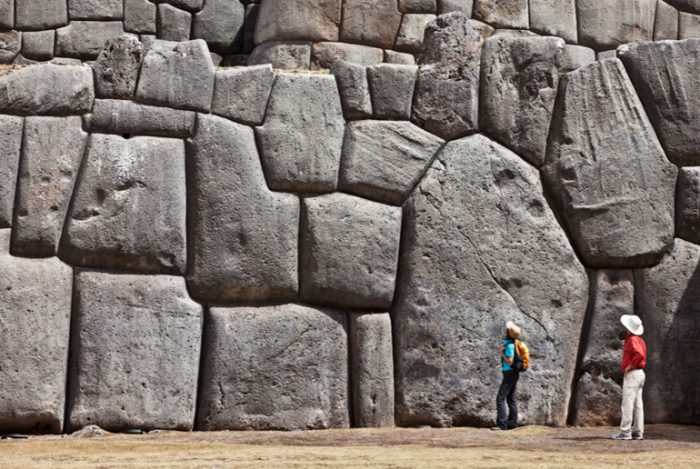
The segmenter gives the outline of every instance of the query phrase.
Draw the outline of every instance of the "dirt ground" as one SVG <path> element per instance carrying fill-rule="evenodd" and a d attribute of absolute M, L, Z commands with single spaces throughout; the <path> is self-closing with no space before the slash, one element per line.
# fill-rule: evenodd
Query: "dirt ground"
<path fill-rule="evenodd" d="M 294 432 L 161 432 L 150 435 L 107 434 L 97 438 L 78 438 L 74 436 L 31 436 L 25 440 L 0 440 L 0 469 L 109 469 L 137 468 L 161 469 L 298 468 L 497 468 L 501 467 L 524 468 L 668 468 L 698 467 L 700 459 L 700 427 L 648 425 L 644 441 L 616 441 L 609 439 L 615 428 L 569 428 L 525 427 L 509 432 L 491 432 L 487 430 L 470 428 L 436 429 L 359 429 Z"/>

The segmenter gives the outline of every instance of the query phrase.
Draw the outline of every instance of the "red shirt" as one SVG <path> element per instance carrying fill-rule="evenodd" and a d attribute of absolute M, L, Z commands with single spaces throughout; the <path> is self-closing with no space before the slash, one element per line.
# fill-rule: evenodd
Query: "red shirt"
<path fill-rule="evenodd" d="M 635 369 L 644 369 L 647 359 L 647 354 L 645 342 L 641 337 L 633 334 L 627 334 L 625 341 L 622 363 L 622 371 L 624 374 L 628 365 Z"/>

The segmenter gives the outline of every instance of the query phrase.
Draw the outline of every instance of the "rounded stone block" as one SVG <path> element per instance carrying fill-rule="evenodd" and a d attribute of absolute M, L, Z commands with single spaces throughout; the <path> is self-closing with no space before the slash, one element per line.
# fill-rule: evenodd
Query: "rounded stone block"
<path fill-rule="evenodd" d="M 289 0 L 282 2 L 275 0 L 262 0 L 258 16 L 255 34 L 255 45 L 270 41 L 338 41 L 341 16 L 341 0 Z"/>
<path fill-rule="evenodd" d="M 245 16 L 245 7 L 240 1 L 220 0 L 207 0 L 204 4 L 202 10 L 195 14 L 193 18 L 192 39 L 204 39 L 212 51 L 224 54 L 231 54 L 240 52 L 243 44 L 243 40 Z"/>

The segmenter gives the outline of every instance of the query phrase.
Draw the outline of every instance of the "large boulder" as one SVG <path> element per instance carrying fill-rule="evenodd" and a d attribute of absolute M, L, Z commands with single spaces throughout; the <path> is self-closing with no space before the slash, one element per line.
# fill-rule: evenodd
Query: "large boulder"
<path fill-rule="evenodd" d="M 700 167 L 686 167 L 680 169 L 677 185 L 676 198 L 676 236 L 690 242 L 700 244 Z"/>
<path fill-rule="evenodd" d="M 700 164 L 700 83 L 697 72 L 700 67 L 700 39 L 690 39 L 683 41 L 665 41 L 654 43 L 633 44 L 620 47 L 617 53 L 627 70 L 669 160 L 679 166 Z"/>
<path fill-rule="evenodd" d="M 346 314 L 341 311 L 313 308 L 289 304 L 279 306 L 211 307 L 206 324 L 197 426 L 198 430 L 210 431 L 223 430 L 272 430 L 345 428 L 349 426 L 348 397 L 348 346 Z"/>
<path fill-rule="evenodd" d="M 205 40 L 212 51 L 224 54 L 231 54 L 240 52 L 243 42 L 243 28 L 245 17 L 245 6 L 240 1 L 222 0 L 207 0 L 201 11 L 194 15 L 192 29 L 192 38 Z"/>
<path fill-rule="evenodd" d="M 45 0 L 41 1 L 31 0 L 15 0 L 15 28 L 19 30 L 28 30 L 33 31 L 53 29 L 68 24 L 68 9 L 66 0 Z"/>
<path fill-rule="evenodd" d="M 144 52 L 143 44 L 133 37 L 124 35 L 119 37 L 108 39 L 93 66 L 93 72 L 95 80 L 95 93 L 98 98 L 132 99 L 135 91 L 138 75 Z"/>
<path fill-rule="evenodd" d="M 397 292 L 391 311 L 394 329 L 397 424 L 403 426 L 426 424 L 437 426 L 463 425 L 494 426 L 496 416 L 495 399 L 501 379 L 498 353 L 507 320 L 513 320 L 523 331 L 522 338 L 530 348 L 532 361 L 529 371 L 521 377 L 518 394 L 520 424 L 564 424 L 566 420 L 579 341 L 588 299 L 588 278 L 544 196 L 538 172 L 516 155 L 481 135 L 449 142 L 405 205 Z"/>
<path fill-rule="evenodd" d="M 192 111 L 188 111 L 158 106 L 145 105 L 131 100 L 111 99 L 95 99 L 92 112 L 84 116 L 85 129 L 92 132 L 109 133 L 129 136 L 134 135 L 144 135 L 187 138 L 192 134 L 196 113 Z"/>
<path fill-rule="evenodd" d="M 401 22 L 402 16 L 397 7 L 397 0 L 347 0 L 343 2 L 342 21 L 339 40 L 343 42 L 363 44 L 370 46 L 388 49 L 392 48 Z"/>
<path fill-rule="evenodd" d="M 295 298 L 298 291 L 298 255 L 299 199 L 295 195 L 271 192 L 267 187 L 257 151 L 253 130 L 222 118 L 200 114 L 197 120 L 195 135 L 187 141 L 188 197 L 188 284 L 193 297 L 208 301 L 229 301 L 248 302 L 255 301 L 282 302 Z"/>
<path fill-rule="evenodd" d="M 674 228 L 674 194 L 677 170 L 667 159 L 621 62 L 615 58 L 594 63 L 565 75 L 561 80 L 557 102 L 555 108 L 543 176 L 561 212 L 584 263 L 590 268 L 632 268 L 649 266 L 657 263 L 673 242 Z"/>
<path fill-rule="evenodd" d="M 576 0 L 529 0 L 529 29 L 537 33 L 544 35 L 559 36 L 567 42 L 576 44 L 578 40 L 576 9 Z"/>
<path fill-rule="evenodd" d="M 656 0 L 629 0 L 625 1 L 613 0 L 576 0 L 577 11 L 579 44 L 598 50 L 605 50 L 614 49 L 621 44 L 651 41 L 653 37 L 656 7 Z"/>
<path fill-rule="evenodd" d="M 12 223 L 16 186 L 20 157 L 24 120 L 22 117 L 0 115 L 0 154 L 0 228 L 7 228 L 11 227 Z"/>
<path fill-rule="evenodd" d="M 70 373 L 67 406 L 67 432 L 73 432 L 87 425 L 97 425 L 109 431 L 129 429 L 164 429 L 188 431 L 193 428 L 195 413 L 202 335 L 203 307 L 189 298 L 183 277 L 108 273 L 80 269 L 75 277 L 74 312 L 69 369 Z"/>
<path fill-rule="evenodd" d="M 339 36 L 339 26 L 341 19 L 341 0 L 289 0 L 282 2 L 275 0 L 262 0 L 255 32 L 255 43 L 259 44 L 270 41 L 337 41 Z"/>
<path fill-rule="evenodd" d="M 83 60 L 93 60 L 97 59 L 106 41 L 124 35 L 123 25 L 121 21 L 103 22 L 105 21 L 72 21 L 69 25 L 58 29 L 56 32 L 56 40 L 55 51 L 56 55 L 62 57 L 77 58 Z M 126 34 L 134 39 L 138 39 L 135 35 Z"/>
<path fill-rule="evenodd" d="M 473 12 L 474 18 L 489 24 L 497 28 L 529 29 L 529 4 L 528 0 L 475 0 Z"/>
<path fill-rule="evenodd" d="M 249 125 L 259 125 L 263 123 L 273 83 L 276 76 L 271 66 L 271 64 L 257 66 L 239 67 L 217 71 L 212 106 L 212 113 Z"/>
<path fill-rule="evenodd" d="M 70 332 L 73 274 L 71 268 L 55 258 L 47 259 L 26 259 L 9 256 L 10 229 L 0 230 L 0 328 L 2 335 L 0 342 L 0 368 L 2 374 L 0 388 L 0 433 L 19 432 L 60 433 L 63 428 L 68 352 Z"/>

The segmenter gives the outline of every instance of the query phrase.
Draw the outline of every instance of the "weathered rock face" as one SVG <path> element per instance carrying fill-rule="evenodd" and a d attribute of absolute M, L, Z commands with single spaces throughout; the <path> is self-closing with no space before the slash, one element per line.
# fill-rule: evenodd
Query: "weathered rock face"
<path fill-rule="evenodd" d="M 696 244 L 700 244 L 700 167 L 687 167 L 680 169 L 677 185 L 676 202 L 676 236 Z"/>
<path fill-rule="evenodd" d="M 0 0 L 0 28 L 4 28 L 11 29 L 14 27 L 14 0 Z"/>
<path fill-rule="evenodd" d="M 116 38 L 108 39 L 93 66 L 93 71 L 95 82 L 95 93 L 98 98 L 132 99 L 135 91 L 139 70 L 144 52 L 143 44 L 133 37 L 127 36 L 121 36 Z"/>
<path fill-rule="evenodd" d="M 656 0 L 631 0 L 623 2 L 616 0 L 576 0 L 578 24 L 578 34 L 579 44 L 599 50 L 613 49 L 622 44 L 637 42 L 651 41 L 653 36 L 656 6 Z"/>
<path fill-rule="evenodd" d="M 700 82 L 697 78 L 697 71 L 700 66 L 700 39 L 690 39 L 683 41 L 666 41 L 655 43 L 634 44 L 621 47 L 617 55 L 623 62 L 653 125 L 669 160 L 679 166 L 700 164 Z"/>
<path fill-rule="evenodd" d="M 57 66 L 50 64 L 46 64 L 23 68 L 0 78 L 0 112 L 21 115 L 35 115 L 44 114 L 51 115 L 80 114 L 90 110 L 94 96 L 92 72 L 89 68 L 77 66 Z"/>
<path fill-rule="evenodd" d="M 298 290 L 298 264 L 297 260 L 299 213 L 299 201 L 296 196 L 270 192 L 267 188 L 257 152 L 252 129 L 217 117 L 199 114 L 194 137 L 187 142 L 188 196 L 188 285 L 193 297 L 209 301 L 286 301 L 294 298 Z"/>
<path fill-rule="evenodd" d="M 17 202 L 13 226 L 12 253 L 16 255 L 25 255 L 47 257 L 56 255 L 58 245 L 76 178 L 83 156 L 87 134 L 81 130 L 81 117 L 37 117 L 25 117 L 24 133 L 18 179 Z"/>
<path fill-rule="evenodd" d="M 392 48 L 401 22 L 402 16 L 397 7 L 397 0 L 347 0 L 343 2 L 342 23 L 340 34 L 340 40 L 344 42 L 355 43 L 388 49 Z"/>
<path fill-rule="evenodd" d="M 663 0 L 657 0 L 656 13 L 654 28 L 654 32 L 653 41 L 674 40 L 678 39 L 679 17 L 679 12 Z"/>
<path fill-rule="evenodd" d="M 68 24 L 68 12 L 66 0 L 46 0 L 39 2 L 35 0 L 15 0 L 15 28 L 22 30 L 44 30 L 56 28 Z"/>
<path fill-rule="evenodd" d="M 24 119 L 19 117 L 12 116 L 0 115 L 0 228 L 8 228 L 12 226 L 13 210 L 18 170 L 23 131 Z"/>
<path fill-rule="evenodd" d="M 269 65 L 265 65 L 236 68 L 217 71 L 212 107 L 212 112 L 239 122 L 250 125 L 259 125 L 263 123 L 272 87 L 275 77 L 272 67 Z"/>
<path fill-rule="evenodd" d="M 411 105 L 413 98 L 418 67 L 412 65 L 380 64 L 368 68 L 367 73 L 371 96 L 374 115 L 377 119 L 408 120 L 411 115 Z"/>
<path fill-rule="evenodd" d="M 56 55 L 62 57 L 77 58 L 83 60 L 95 60 L 99 55 L 106 41 L 124 34 L 123 26 L 121 21 L 114 22 L 88 21 L 72 21 L 69 25 L 58 29 L 56 32 Z"/>
<path fill-rule="evenodd" d="M 629 268 L 655 265 L 673 242 L 674 191 L 677 169 L 668 162 L 622 65 L 618 59 L 610 59 L 587 66 L 563 76 L 553 117 L 543 176 L 568 226 L 579 253 L 589 268 Z"/>
<path fill-rule="evenodd" d="M 55 32 L 51 30 L 47 31 L 31 32 L 22 32 L 22 48 L 21 52 L 23 57 L 27 59 L 41 61 L 47 61 L 52 59 L 54 55 Z"/>
<path fill-rule="evenodd" d="M 341 19 L 341 0 L 290 0 L 283 2 L 272 0 L 263 0 L 261 4 L 255 34 L 255 43 L 260 44 L 265 42 L 277 40 L 290 41 L 304 40 L 313 41 L 338 41 L 338 30 Z"/>
<path fill-rule="evenodd" d="M 576 14 L 576 0 L 529 0 L 529 28 L 533 31 L 545 35 L 559 36 L 569 43 L 577 43 L 578 38 Z"/>
<path fill-rule="evenodd" d="M 0 328 L 3 338 L 0 342 L 0 367 L 3 377 L 0 381 L 0 432 L 16 432 L 60 433 L 63 427 L 71 310 L 72 269 L 55 258 L 47 259 L 23 259 L 8 255 L 11 230 L 0 230 Z"/>
<path fill-rule="evenodd" d="M 660 264 L 654 267 L 635 271 L 635 309 L 644 322 L 645 331 L 643 337 L 647 346 L 646 382 L 644 391 L 645 409 L 645 419 L 647 423 L 673 422 L 696 425 L 700 422 L 700 392 L 695 374 L 688 371 L 695 369 L 700 351 L 700 346 L 694 338 L 700 333 L 698 319 L 700 312 L 700 247 L 676 238 L 672 251 Z"/>
<path fill-rule="evenodd" d="M 92 112 L 84 117 L 84 122 L 86 130 L 94 132 L 109 133 L 124 135 L 147 135 L 169 137 L 189 137 L 193 131 L 196 113 L 192 111 L 187 111 L 157 106 L 144 105 L 133 101 L 105 99 L 95 99 Z"/>
<path fill-rule="evenodd" d="M 201 10 L 204 6 L 205 0 L 155 0 L 156 3 L 166 2 L 178 8 L 189 11 L 193 12 L 197 12 Z M 245 0 L 243 3 L 247 3 Z"/>
<path fill-rule="evenodd" d="M 700 15 L 695 15 L 681 12 L 679 15 L 679 28 L 678 39 L 682 40 L 686 39 L 695 38 L 700 38 Z"/>
<path fill-rule="evenodd" d="M 254 49 L 247 62 L 248 66 L 253 65 L 271 64 L 273 68 L 287 70 L 308 70 L 310 66 L 311 48 L 310 44 L 283 43 L 274 41 L 262 44 Z"/>
<path fill-rule="evenodd" d="M 254 39 L 255 29 L 258 17 L 260 5 L 252 3 L 247 5 L 246 6 L 243 30 L 243 37 L 241 51 L 244 54 L 250 54 L 255 47 Z"/>
<path fill-rule="evenodd" d="M 561 73 L 568 73 L 582 67 L 590 64 L 596 61 L 596 54 L 594 50 L 583 46 L 581 46 L 566 44 L 564 54 L 562 58 L 562 64 L 560 70 Z"/>
<path fill-rule="evenodd" d="M 475 19 L 488 23 L 497 28 L 527 29 L 529 25 L 528 0 L 475 0 L 473 12 Z"/>
<path fill-rule="evenodd" d="M 115 431 L 126 429 L 153 429 L 192 430 L 194 421 L 203 319 L 202 307 L 189 298 L 184 278 L 167 276 L 126 275 L 85 270 L 77 273 L 75 277 L 73 332 L 71 336 L 70 378 L 68 393 L 67 431 L 72 432 L 86 425 L 95 424 L 106 430 Z"/>
<path fill-rule="evenodd" d="M 353 423 L 355 427 L 394 427 L 394 386 L 391 320 L 389 313 L 351 313 L 349 317 L 350 350 L 353 397 Z"/>
<path fill-rule="evenodd" d="M 415 54 L 419 52 L 424 38 L 424 32 L 427 24 L 436 18 L 434 14 L 404 14 L 394 45 L 394 49 L 398 51 Z"/>
<path fill-rule="evenodd" d="M 340 100 L 334 77 L 327 75 L 304 75 L 280 74 L 275 78 L 264 124 L 255 130 L 269 187 L 273 190 L 303 192 L 332 192 L 336 188 L 345 124 Z"/>
<path fill-rule="evenodd" d="M 438 14 L 441 15 L 446 14 L 452 12 L 458 12 L 462 13 L 465 17 L 470 18 L 472 15 L 474 0 L 440 0 L 438 3 Z"/>
<path fill-rule="evenodd" d="M 123 15 L 123 4 L 122 0 L 68 0 L 68 9 L 70 20 L 95 20 L 122 19 Z"/>
<path fill-rule="evenodd" d="M 211 308 L 206 325 L 203 355 L 202 383 L 197 425 L 197 430 L 266 430 L 344 428 L 349 426 L 348 397 L 347 332 L 347 320 L 344 312 L 294 305 L 260 307 Z"/>
<path fill-rule="evenodd" d="M 186 262 L 186 217 L 185 150 L 183 140 L 148 137 L 126 139 L 116 135 L 93 134 L 88 142 L 85 159 L 75 191 L 60 250 L 60 257 L 72 265 L 112 269 L 184 275 Z"/>
<path fill-rule="evenodd" d="M 334 63 L 330 71 L 336 78 L 345 119 L 359 119 L 372 117 L 372 106 L 367 75 L 366 67 L 341 60 Z"/>
<path fill-rule="evenodd" d="M 189 40 L 192 27 L 192 15 L 188 12 L 174 7 L 168 4 L 158 4 L 157 21 L 157 34 L 159 39 L 170 41 L 176 41 L 180 42 Z M 230 4 L 234 4 L 242 6 L 239 2 L 230 2 Z"/>
<path fill-rule="evenodd" d="M 392 309 L 396 365 L 397 424 L 401 425 L 430 424 L 436 426 L 465 425 L 494 425 L 496 414 L 493 400 L 501 380 L 498 352 L 507 319 L 520 325 L 533 360 L 529 371 L 521 377 L 518 396 L 521 424 L 565 423 L 578 345 L 577 331 L 581 331 L 588 297 L 588 283 L 586 274 L 546 201 L 537 171 L 513 153 L 479 135 L 448 143 L 405 206 L 403 235 L 396 296 Z"/>
<path fill-rule="evenodd" d="M 245 6 L 240 1 L 220 0 L 207 0 L 200 12 L 194 15 L 193 26 L 193 39 L 200 38 L 206 41 L 211 50 L 224 54 L 229 54 L 239 52 L 243 42 L 243 26 L 245 18 Z"/>
<path fill-rule="evenodd" d="M 437 12 L 437 0 L 398 0 L 399 11 L 403 13 L 433 13 L 433 14 Z"/>
<path fill-rule="evenodd" d="M 316 70 L 321 70 L 330 69 L 335 62 L 342 60 L 366 66 L 381 64 L 383 61 L 384 54 L 382 49 L 352 44 L 348 44 L 337 42 L 321 42 L 312 45 L 311 54 L 311 69 Z"/>
<path fill-rule="evenodd" d="M 157 8 L 154 4 L 147 0 L 124 0 L 124 29 L 129 32 L 145 34 L 155 34 L 157 30 L 156 23 L 156 14 Z"/>
<path fill-rule="evenodd" d="M 22 43 L 22 33 L 16 31 L 0 29 L 0 63 L 12 63 L 21 51 Z"/>
<path fill-rule="evenodd" d="M 304 198 L 302 207 L 300 261 L 300 296 L 303 302 L 351 309 L 363 309 L 386 310 L 391 306 L 394 292 L 401 230 L 401 209 L 340 193 Z"/>
<path fill-rule="evenodd" d="M 444 141 L 419 128 L 408 122 L 382 121 L 362 121 L 349 123 L 346 133 L 338 189 L 381 202 L 401 206 L 427 169 L 436 153 Z"/>
<path fill-rule="evenodd" d="M 700 0 L 665 0 L 670 4 L 677 8 L 681 10 L 690 12 L 700 14 Z"/>

